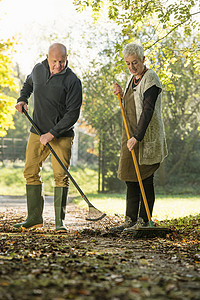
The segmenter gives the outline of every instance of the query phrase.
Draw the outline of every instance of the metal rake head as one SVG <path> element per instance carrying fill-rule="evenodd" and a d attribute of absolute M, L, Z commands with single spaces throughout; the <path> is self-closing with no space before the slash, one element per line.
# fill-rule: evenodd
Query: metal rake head
<path fill-rule="evenodd" d="M 102 219 L 106 216 L 106 214 L 101 212 L 101 211 L 92 206 L 89 207 L 88 217 L 87 215 L 86 220 L 91 221 L 98 221 Z"/>

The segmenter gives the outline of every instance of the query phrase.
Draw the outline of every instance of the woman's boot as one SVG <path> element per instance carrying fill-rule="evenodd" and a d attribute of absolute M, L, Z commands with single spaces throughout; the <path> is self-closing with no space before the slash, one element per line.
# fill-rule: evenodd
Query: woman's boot
<path fill-rule="evenodd" d="M 63 223 L 64 218 L 65 220 L 65 215 L 67 200 L 68 191 L 68 187 L 55 187 L 54 190 L 54 203 L 55 215 L 55 219 L 56 231 L 68 231 Z"/>
<path fill-rule="evenodd" d="M 122 232 L 125 228 L 129 228 L 135 225 L 135 224 L 137 220 L 139 207 L 140 198 L 140 194 L 139 188 L 137 183 L 133 182 L 126 182 L 127 187 L 126 204 L 126 208 L 125 221 L 124 223 L 120 225 L 115 227 L 111 227 L 110 230 L 113 232 Z"/>
<path fill-rule="evenodd" d="M 42 227 L 43 225 L 43 220 L 42 216 L 44 204 L 44 199 L 42 193 L 42 185 L 26 185 L 27 204 L 28 216 L 26 220 L 25 221 L 14 225 L 15 228 L 18 228 L 23 227 L 29 229 L 27 228 L 36 227 Z"/>
<path fill-rule="evenodd" d="M 152 213 L 155 200 L 154 186 L 153 183 L 153 175 L 151 175 L 151 176 L 143 180 L 143 184 L 149 208 L 150 214 L 152 217 Z M 137 230 L 137 229 L 142 227 L 146 227 L 149 225 L 148 218 L 146 211 L 146 210 L 142 196 L 143 195 L 140 195 L 141 197 L 140 207 L 138 220 L 137 221 L 135 225 L 129 228 L 125 229 L 125 231 L 126 233 Z"/>

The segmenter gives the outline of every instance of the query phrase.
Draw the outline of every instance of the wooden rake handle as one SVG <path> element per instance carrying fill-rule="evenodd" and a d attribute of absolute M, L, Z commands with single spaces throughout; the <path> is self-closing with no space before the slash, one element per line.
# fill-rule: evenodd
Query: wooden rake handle
<path fill-rule="evenodd" d="M 131 150 L 131 152 L 134 164 L 135 169 L 139 184 L 143 200 L 145 207 L 149 222 L 152 223 L 151 218 L 151 217 L 147 200 L 142 181 L 138 165 L 134 150 Z M 125 115 L 124 110 L 122 103 L 120 94 L 119 93 L 117 94 L 120 105 L 122 115 L 125 128 L 128 140 L 130 139 L 130 135 L 129 132 Z"/>

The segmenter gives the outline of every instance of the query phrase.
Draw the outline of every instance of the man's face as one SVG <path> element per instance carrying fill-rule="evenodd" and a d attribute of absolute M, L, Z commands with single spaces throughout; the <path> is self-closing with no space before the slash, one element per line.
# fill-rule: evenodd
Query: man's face
<path fill-rule="evenodd" d="M 58 49 L 52 49 L 50 50 L 48 56 L 47 54 L 47 58 L 51 74 L 55 74 L 59 73 L 65 68 L 67 60 L 67 55 L 64 54 L 62 50 L 63 49 L 56 48 Z"/>

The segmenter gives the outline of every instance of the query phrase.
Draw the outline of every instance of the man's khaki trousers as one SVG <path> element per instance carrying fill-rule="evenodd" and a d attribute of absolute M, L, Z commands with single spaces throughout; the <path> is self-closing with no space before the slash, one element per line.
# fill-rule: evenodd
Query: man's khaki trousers
<path fill-rule="evenodd" d="M 24 176 L 26 180 L 26 185 L 38 185 L 42 184 L 40 173 L 43 163 L 49 155 L 50 151 L 47 146 L 43 146 L 40 142 L 40 136 L 34 133 L 30 133 L 26 151 L 26 161 L 24 171 Z M 69 169 L 71 154 L 71 150 L 73 142 L 73 137 L 60 137 L 62 138 L 52 140 L 50 143 L 52 147 L 64 165 Z M 54 156 L 52 154 L 52 165 L 55 184 L 56 187 L 65 187 L 69 185 L 69 181 L 65 171 L 60 165 Z"/>

